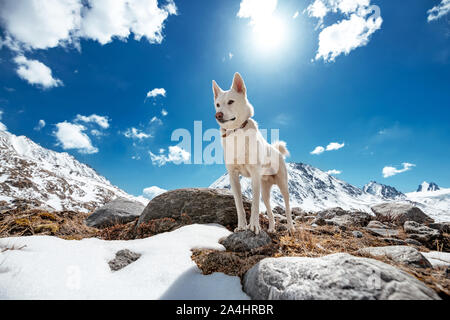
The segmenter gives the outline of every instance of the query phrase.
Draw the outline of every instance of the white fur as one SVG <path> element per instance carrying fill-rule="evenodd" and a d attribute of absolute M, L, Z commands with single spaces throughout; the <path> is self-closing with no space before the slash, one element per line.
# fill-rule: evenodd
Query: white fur
<path fill-rule="evenodd" d="M 278 141 L 271 145 L 266 141 L 258 129 L 257 122 L 250 118 L 254 115 L 253 106 L 249 103 L 244 82 L 240 74 L 236 73 L 234 77 L 232 87 L 227 91 L 223 91 L 213 79 L 214 102 L 217 113 L 223 113 L 223 122 L 217 120 L 223 134 L 222 143 L 224 150 L 225 164 L 230 177 L 230 182 L 236 205 L 238 218 L 238 228 L 234 231 L 239 231 L 249 229 L 257 234 L 261 231 L 259 220 L 259 206 L 261 194 L 266 207 L 269 220 L 269 232 L 275 232 L 275 223 L 270 203 L 270 190 L 273 184 L 278 185 L 285 202 L 286 212 L 289 232 L 293 233 L 294 229 L 289 201 L 287 168 L 283 157 L 289 155 L 285 142 Z M 242 200 L 242 195 L 239 174 L 251 178 L 253 195 L 250 222 L 248 226 Z M 241 128 L 245 121 L 249 121 L 245 127 Z"/>

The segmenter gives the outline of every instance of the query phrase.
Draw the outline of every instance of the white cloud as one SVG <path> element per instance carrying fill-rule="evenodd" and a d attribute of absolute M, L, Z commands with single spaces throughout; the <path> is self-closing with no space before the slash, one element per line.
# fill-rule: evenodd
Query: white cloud
<path fill-rule="evenodd" d="M 310 153 L 314 155 L 318 155 L 324 152 L 325 150 L 322 146 L 318 146 L 311 152 Z"/>
<path fill-rule="evenodd" d="M 338 150 L 344 147 L 345 145 L 345 143 L 340 144 L 335 142 L 333 142 L 327 145 L 329 146 L 326 147 L 326 151 Z"/>
<path fill-rule="evenodd" d="M 445 15 L 447 15 L 450 11 L 450 0 L 442 0 L 442 2 L 431 9 L 427 11 L 428 15 L 427 19 L 429 23 L 430 22 L 438 19 Z"/>
<path fill-rule="evenodd" d="M 162 30 L 164 26 L 164 22 L 170 14 L 177 14 L 177 9 L 175 4 L 172 0 L 163 8 L 158 7 L 158 0 L 140 0 L 136 1 L 122 0 L 89 0 L 89 8 L 83 7 L 83 18 L 81 24 L 81 36 L 91 39 L 97 40 L 100 44 L 106 44 L 116 38 L 123 40 L 127 39 L 130 34 L 134 33 L 134 39 L 139 40 L 144 36 L 150 43 L 161 43 L 163 39 Z"/>
<path fill-rule="evenodd" d="M 393 176 L 397 174 L 405 172 L 411 170 L 416 165 L 409 163 L 404 163 L 402 164 L 403 168 L 401 169 L 396 169 L 395 167 L 389 166 L 384 167 L 382 171 L 383 177 L 386 178 Z"/>
<path fill-rule="evenodd" d="M 0 110 L 0 131 L 7 131 L 7 127 L 1 122 L 3 114 L 3 112 L 4 111 Z"/>
<path fill-rule="evenodd" d="M 154 124 L 153 123 L 161 125 L 163 124 L 162 120 L 155 116 L 150 120 L 150 124 Z"/>
<path fill-rule="evenodd" d="M 148 92 L 146 97 L 148 98 L 152 98 L 156 97 L 160 95 L 164 97 L 166 96 L 166 90 L 163 88 L 156 88 Z"/>
<path fill-rule="evenodd" d="M 250 18 L 250 24 L 256 24 L 261 21 L 272 15 L 275 10 L 277 6 L 277 0 L 242 0 L 240 4 L 240 9 L 237 16 L 241 18 Z"/>
<path fill-rule="evenodd" d="M 43 49 L 52 48 L 60 45 L 64 46 L 75 41 L 76 41 L 75 32 L 80 26 L 82 5 L 80 0 L 48 0 L 44 1 L 40 0 L 21 1 L 13 0 L 2 0 L 0 7 L 0 20 L 6 34 L 8 45 L 14 49 L 18 47 L 24 47 L 27 49 Z"/>
<path fill-rule="evenodd" d="M 168 114 L 168 112 L 164 109 L 161 110 L 161 115 L 163 116 L 167 116 Z"/>
<path fill-rule="evenodd" d="M 63 149 L 77 149 L 79 153 L 90 154 L 97 153 L 98 149 L 93 146 L 89 136 L 84 133 L 86 129 L 83 125 L 75 124 L 66 121 L 56 124 L 57 130 L 53 133 L 58 140 L 58 144 L 62 146 Z"/>
<path fill-rule="evenodd" d="M 295 19 L 297 19 L 299 15 L 299 11 L 296 11 L 293 16 L 292 18 Z"/>
<path fill-rule="evenodd" d="M 45 120 L 40 119 L 38 123 L 34 129 L 34 130 L 39 131 L 46 126 L 46 124 Z"/>
<path fill-rule="evenodd" d="M 48 89 L 53 87 L 57 87 L 63 85 L 62 81 L 58 79 L 53 78 L 51 69 L 44 64 L 36 60 L 30 60 L 22 55 L 18 55 L 14 60 L 18 67 L 16 71 L 19 77 L 29 82 L 30 84 L 39 86 L 44 89 Z"/>
<path fill-rule="evenodd" d="M 165 20 L 172 14 L 177 14 L 176 4 L 171 0 L 163 7 L 158 7 L 158 0 L 48 0 L 44 1 L 38 0 L 23 1 L 11 0 L 3 0 L 0 9 L 0 18 L 6 34 L 6 43 L 11 49 L 16 50 L 21 48 L 28 49 L 44 49 L 71 44 L 79 45 L 79 39 L 83 38 L 95 40 L 102 44 L 110 43 L 114 37 L 125 41 L 132 32 L 135 40 L 139 40 L 144 37 L 151 43 L 160 43 L 163 39 L 162 32 Z"/>
<path fill-rule="evenodd" d="M 342 171 L 334 169 L 327 171 L 326 173 L 330 175 L 338 175 L 342 173 Z"/>
<path fill-rule="evenodd" d="M 152 187 L 145 188 L 143 191 L 143 197 L 147 198 L 145 199 L 151 200 L 157 196 L 161 194 L 166 192 L 167 190 L 160 188 L 156 186 L 150 186 Z"/>
<path fill-rule="evenodd" d="M 160 150 L 160 154 L 156 155 L 149 151 L 149 153 L 152 163 L 159 166 L 162 166 L 166 164 L 171 162 L 175 164 L 179 164 L 183 162 L 188 162 L 190 159 L 190 153 L 178 146 L 169 146 L 169 152 L 167 155 L 161 154 L 165 151 L 164 150 Z"/>
<path fill-rule="evenodd" d="M 348 54 L 353 50 L 359 47 L 367 45 L 370 37 L 374 32 L 380 29 L 383 21 L 379 13 L 379 7 L 371 5 L 369 0 L 315 0 L 306 10 L 309 16 L 315 18 L 319 19 L 319 27 L 323 28 L 323 21 L 326 15 L 330 12 L 342 14 L 346 18 L 322 29 L 319 35 L 319 47 L 314 60 L 322 59 L 327 62 L 333 62 L 340 54 Z"/>
<path fill-rule="evenodd" d="M 102 132 L 96 129 L 93 129 L 90 131 L 91 135 L 98 137 L 102 137 L 100 136 L 104 135 Z"/>
<path fill-rule="evenodd" d="M 340 144 L 335 142 L 332 142 L 328 144 L 326 148 L 325 148 L 321 146 L 317 146 L 310 154 L 317 155 L 321 154 L 326 151 L 329 151 L 338 150 L 344 147 L 345 145 L 345 143 Z"/>
<path fill-rule="evenodd" d="M 85 116 L 78 114 L 75 119 L 76 122 L 95 123 L 101 127 L 101 128 L 105 129 L 109 128 L 110 124 L 109 123 L 109 118 L 105 116 L 101 116 L 94 114 L 93 114 L 89 116 Z"/>
<path fill-rule="evenodd" d="M 151 134 L 147 134 L 140 130 L 136 128 L 133 127 L 128 129 L 127 130 L 124 134 L 125 137 L 132 139 L 142 140 L 145 139 L 152 137 L 152 135 Z"/>
<path fill-rule="evenodd" d="M 319 19 L 322 21 L 324 17 L 325 17 L 329 10 L 325 4 L 322 0 L 315 0 L 313 3 L 308 6 L 306 10 L 309 16 L 312 17 Z"/>

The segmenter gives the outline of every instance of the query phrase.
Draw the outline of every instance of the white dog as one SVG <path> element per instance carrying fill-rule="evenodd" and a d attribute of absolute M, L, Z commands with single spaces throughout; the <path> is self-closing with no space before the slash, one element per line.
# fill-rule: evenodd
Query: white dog
<path fill-rule="evenodd" d="M 259 206 L 261 193 L 269 219 L 269 232 L 275 232 L 275 224 L 270 202 L 270 192 L 272 185 L 277 184 L 285 201 L 288 229 L 291 234 L 294 230 L 289 200 L 287 171 L 284 156 L 288 156 L 288 151 L 284 142 L 278 141 L 270 145 L 264 138 L 259 130 L 256 122 L 251 118 L 254 114 L 253 106 L 248 101 L 244 82 L 240 74 L 235 73 L 232 86 L 229 91 L 223 91 L 213 79 L 214 100 L 216 111 L 216 119 L 221 128 L 225 163 L 230 178 L 230 182 L 236 205 L 238 218 L 238 228 L 234 231 L 242 231 L 248 228 L 256 234 L 260 233 L 259 212 Z M 243 205 L 239 175 L 251 178 L 253 196 L 250 223 L 247 227 L 246 216 Z"/>

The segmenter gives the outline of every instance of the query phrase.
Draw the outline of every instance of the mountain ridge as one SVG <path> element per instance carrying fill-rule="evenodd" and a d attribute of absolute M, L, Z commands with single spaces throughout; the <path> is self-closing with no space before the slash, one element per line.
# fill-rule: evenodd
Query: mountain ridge
<path fill-rule="evenodd" d="M 112 184 L 104 177 L 97 173 L 96 170 L 80 162 L 66 152 L 57 152 L 41 146 L 25 136 L 17 136 L 7 131 L 0 131 L 0 202 L 11 204 L 20 200 L 32 203 L 36 206 L 43 206 L 55 210 L 70 210 L 84 212 L 89 212 L 115 198 L 120 197 L 143 202 L 143 200 L 130 195 Z"/>

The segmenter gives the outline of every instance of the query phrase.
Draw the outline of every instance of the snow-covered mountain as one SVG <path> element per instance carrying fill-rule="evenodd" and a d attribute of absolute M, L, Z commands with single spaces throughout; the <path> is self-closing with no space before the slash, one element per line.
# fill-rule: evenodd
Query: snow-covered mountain
<path fill-rule="evenodd" d="M 314 212 L 333 207 L 340 207 L 347 210 L 361 210 L 372 214 L 370 207 L 379 203 L 392 201 L 409 203 L 413 204 L 437 221 L 450 221 L 450 189 L 442 189 L 438 191 L 422 192 L 416 192 L 404 194 L 392 187 L 373 182 L 366 185 L 363 190 L 336 178 L 319 169 L 303 163 L 287 163 L 290 198 L 291 207 L 300 207 L 304 210 Z M 279 206 L 284 207 L 284 202 L 278 188 L 274 185 L 271 192 L 271 207 Z M 228 174 L 224 174 L 212 184 L 210 188 L 231 188 Z M 243 194 L 250 199 L 252 198 L 251 183 L 250 178 L 240 177 Z M 261 200 L 261 211 L 266 210 Z"/>
<path fill-rule="evenodd" d="M 287 163 L 289 183 L 290 201 L 292 207 L 300 207 L 307 211 L 318 211 L 324 209 L 338 206 L 344 209 L 356 209 L 371 212 L 370 207 L 375 204 L 385 201 L 381 198 L 368 193 L 356 187 L 334 177 L 321 170 L 306 164 L 300 163 Z M 271 192 L 271 205 L 284 207 L 284 202 L 278 187 L 274 186 Z M 214 188 L 230 188 L 229 178 L 228 174 L 224 174 L 209 187 Z M 250 199 L 252 198 L 251 183 L 250 179 L 241 176 L 242 193 Z"/>
<path fill-rule="evenodd" d="M 81 163 L 67 153 L 60 153 L 46 149 L 24 136 L 17 136 L 6 131 L 0 131 L 0 204 L 11 203 L 23 200 L 36 206 L 43 206 L 58 210 L 71 210 L 83 212 L 88 212 L 117 197 L 132 199 L 144 202 L 142 198 L 135 198 L 113 185 L 105 178 L 86 165 Z"/>
<path fill-rule="evenodd" d="M 439 216 L 438 220 L 450 221 L 450 188 L 440 188 L 439 190 L 433 191 L 423 191 L 407 193 L 406 195 L 408 200 L 426 207 L 429 211 L 424 211 L 428 213 L 433 217 Z"/>
<path fill-rule="evenodd" d="M 429 183 L 425 181 L 423 183 L 418 186 L 417 192 L 421 192 L 436 191 L 440 190 L 439 186 L 435 183 L 433 182 Z"/>
<path fill-rule="evenodd" d="M 393 187 L 386 185 L 373 181 L 371 181 L 363 187 L 363 191 L 384 199 L 391 200 L 397 200 L 406 199 L 406 198 L 405 194 L 404 194 Z"/>

